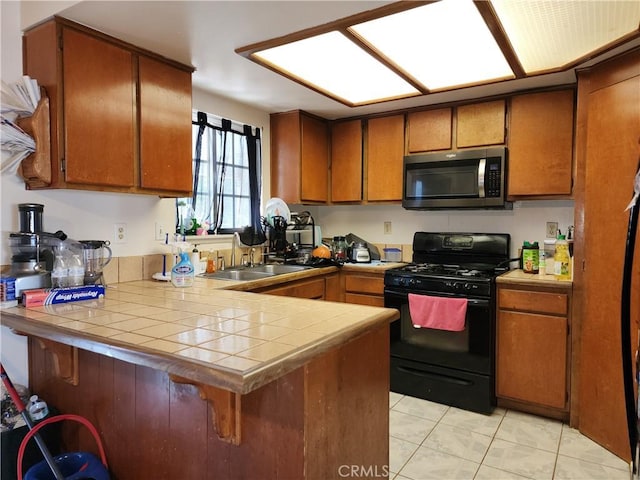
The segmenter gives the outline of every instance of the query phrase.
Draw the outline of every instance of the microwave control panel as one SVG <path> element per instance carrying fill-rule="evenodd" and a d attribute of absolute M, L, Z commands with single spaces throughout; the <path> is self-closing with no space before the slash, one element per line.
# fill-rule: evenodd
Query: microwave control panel
<path fill-rule="evenodd" d="M 486 197 L 500 197 L 502 185 L 501 164 L 500 158 L 487 158 L 487 172 L 485 180 L 485 193 Z"/>

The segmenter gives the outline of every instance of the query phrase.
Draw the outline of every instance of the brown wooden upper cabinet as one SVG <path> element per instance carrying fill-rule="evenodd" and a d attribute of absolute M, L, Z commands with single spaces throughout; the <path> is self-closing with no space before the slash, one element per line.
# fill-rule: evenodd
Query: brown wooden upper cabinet
<path fill-rule="evenodd" d="M 505 124 L 506 104 L 505 100 L 497 100 L 493 101 L 459 106 L 456 109 L 456 123 L 457 127 L 456 132 L 456 144 L 457 148 L 462 148 L 491 145 L 505 144 Z"/>
<path fill-rule="evenodd" d="M 407 147 L 410 154 L 423 152 L 443 150 L 450 150 L 452 146 L 452 108 L 438 109 L 414 112 L 407 114 L 407 129 L 408 143 Z"/>
<path fill-rule="evenodd" d="M 56 17 L 25 32 L 23 39 L 24 72 L 37 80 L 46 90 L 51 104 L 51 141 L 52 183 L 47 188 L 66 188 L 180 196 L 189 195 L 192 187 L 191 112 L 191 67 L 176 63 L 65 19 Z"/>
<path fill-rule="evenodd" d="M 353 120 L 348 121 L 333 123 L 331 127 L 331 201 L 336 203 L 343 202 L 362 202 L 363 187 L 362 120 Z"/>
<path fill-rule="evenodd" d="M 404 114 L 369 119 L 367 123 L 366 150 L 366 170 L 367 200 L 371 202 L 380 201 L 402 201 L 402 193 L 404 145 Z"/>
<path fill-rule="evenodd" d="M 511 98 L 508 145 L 509 153 L 508 186 L 508 197 L 558 195 L 568 195 L 572 194 L 574 102 L 574 90 L 560 90 L 555 91 L 517 95 Z"/>
<path fill-rule="evenodd" d="M 287 203 L 326 203 L 328 199 L 329 131 L 326 121 L 302 111 L 297 110 L 290 112 L 278 113 L 270 115 L 271 139 L 271 196 L 281 198 Z"/>

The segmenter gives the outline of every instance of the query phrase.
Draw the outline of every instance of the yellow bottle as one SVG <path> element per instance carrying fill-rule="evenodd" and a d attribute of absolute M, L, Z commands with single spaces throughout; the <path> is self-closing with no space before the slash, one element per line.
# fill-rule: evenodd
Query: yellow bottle
<path fill-rule="evenodd" d="M 556 243 L 554 257 L 554 275 L 557 280 L 571 280 L 571 261 L 569 253 L 568 243 L 566 240 L 564 235 L 559 235 Z"/>

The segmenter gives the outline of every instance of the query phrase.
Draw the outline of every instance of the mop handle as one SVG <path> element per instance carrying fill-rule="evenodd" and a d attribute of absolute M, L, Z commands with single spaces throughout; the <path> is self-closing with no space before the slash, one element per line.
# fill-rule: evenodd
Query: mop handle
<path fill-rule="evenodd" d="M 13 402 L 30 430 L 34 429 L 34 425 L 27 412 L 25 406 L 5 370 L 1 362 L 0 363 L 0 378 L 4 384 Z M 40 435 L 36 432 L 34 438 L 43 456 L 54 475 L 57 480 L 64 480 L 64 478 L 47 447 Z"/>

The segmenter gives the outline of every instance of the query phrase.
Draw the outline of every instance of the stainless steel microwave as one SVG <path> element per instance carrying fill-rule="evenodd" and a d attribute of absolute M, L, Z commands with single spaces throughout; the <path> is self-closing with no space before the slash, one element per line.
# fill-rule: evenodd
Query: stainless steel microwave
<path fill-rule="evenodd" d="M 405 209 L 456 209 L 460 208 L 471 209 L 511 209 L 513 204 L 506 201 L 506 178 L 507 150 L 504 146 L 477 150 L 451 151 L 405 156 L 403 164 L 403 199 L 402 204 Z"/>

